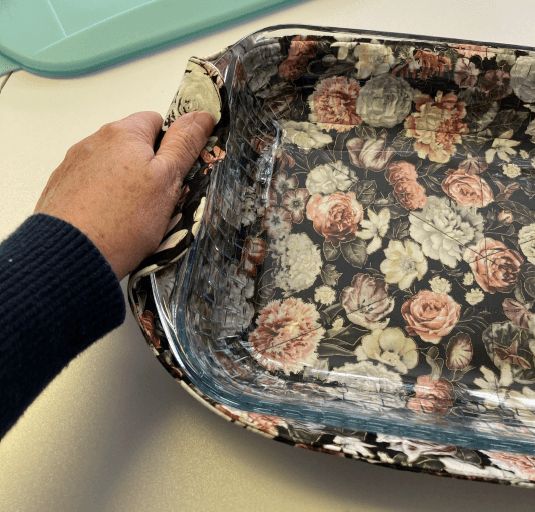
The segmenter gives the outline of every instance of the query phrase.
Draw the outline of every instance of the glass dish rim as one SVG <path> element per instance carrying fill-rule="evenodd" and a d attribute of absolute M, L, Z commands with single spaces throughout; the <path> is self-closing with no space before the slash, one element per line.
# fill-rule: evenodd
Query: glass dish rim
<path fill-rule="evenodd" d="M 214 387 L 206 380 L 206 374 L 199 378 L 186 358 L 178 352 L 177 346 L 184 347 L 179 339 L 187 338 L 183 308 L 179 306 L 170 319 L 162 307 L 161 295 L 158 290 L 157 274 L 151 274 L 151 284 L 159 313 L 164 320 L 163 326 L 173 354 L 191 382 L 204 394 L 224 405 L 247 411 L 273 415 L 285 418 L 303 419 L 327 426 L 321 414 L 311 418 L 312 410 L 286 403 L 278 402 L 270 407 L 258 402 L 256 398 L 248 401 L 243 394 L 238 397 L 221 386 L 217 387 L 217 379 L 213 380 Z M 467 446 L 481 450 L 503 450 L 535 455 L 535 442 L 518 440 L 514 442 L 508 441 L 500 445 L 500 440 L 485 434 L 481 435 L 471 428 L 464 433 L 459 429 L 455 434 L 446 428 L 439 428 L 431 423 L 423 429 L 415 425 L 405 428 L 387 421 L 353 418 L 350 427 L 356 429 L 462 446 Z M 248 35 L 228 47 L 215 59 L 205 59 L 215 65 L 234 47 L 255 36 L 262 35 L 276 37 L 290 34 L 282 32 L 293 31 L 293 36 L 304 31 L 319 35 L 340 35 L 347 34 L 355 37 L 376 38 L 405 41 L 446 44 L 451 43 L 488 45 L 525 51 L 535 51 L 534 47 L 520 45 L 478 41 L 462 39 L 388 32 L 295 24 L 281 24 L 263 28 Z M 189 289 L 192 263 L 195 259 L 197 244 L 196 239 L 178 268 L 183 277 L 182 285 L 177 303 L 186 305 L 186 294 Z M 233 76 L 234 60 L 229 60 L 223 74 L 226 85 L 229 77 Z M 217 173 L 222 164 L 216 163 L 207 195 L 209 195 L 217 180 Z M 198 240 L 202 239 L 206 225 L 202 226 Z M 175 314 L 178 323 L 175 330 L 172 320 Z"/>

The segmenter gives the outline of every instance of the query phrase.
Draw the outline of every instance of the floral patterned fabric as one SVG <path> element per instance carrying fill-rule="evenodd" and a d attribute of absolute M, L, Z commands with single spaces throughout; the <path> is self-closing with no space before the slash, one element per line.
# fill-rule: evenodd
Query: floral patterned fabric
<path fill-rule="evenodd" d="M 238 264 L 233 269 L 246 317 L 228 333 L 246 333 L 250 354 L 265 373 L 284 379 L 304 378 L 310 369 L 325 374 L 324 383 L 343 388 L 349 396 L 359 376 L 370 377 L 381 386 L 357 389 L 359 397 L 382 393 L 388 407 L 403 409 L 420 418 L 456 417 L 484 413 L 528 437 L 535 434 L 535 410 L 528 405 L 535 394 L 535 221 L 533 202 L 535 70 L 535 55 L 526 50 L 446 42 L 437 43 L 329 35 L 268 37 L 260 35 L 249 45 L 242 41 L 233 87 L 254 95 L 265 115 L 263 132 L 242 128 L 258 174 L 266 157 L 271 170 L 263 202 L 253 189 L 238 211 L 242 240 Z M 171 285 L 187 248 L 199 230 L 211 170 L 233 149 L 228 126 L 240 123 L 221 77 L 232 59 L 228 51 L 205 61 L 193 59 L 166 121 L 167 127 L 177 115 L 190 110 L 208 109 L 221 119 L 214 137 L 189 176 L 183 198 L 160 250 L 133 275 L 129 286 L 132 307 L 149 342 L 165 366 L 191 390 L 198 391 L 175 362 L 164 334 L 147 276 L 157 270 Z M 395 467 L 523 485 L 535 484 L 535 457 L 441 445 L 234 410 L 203 395 L 203 400 L 228 418 L 279 440 Z"/>

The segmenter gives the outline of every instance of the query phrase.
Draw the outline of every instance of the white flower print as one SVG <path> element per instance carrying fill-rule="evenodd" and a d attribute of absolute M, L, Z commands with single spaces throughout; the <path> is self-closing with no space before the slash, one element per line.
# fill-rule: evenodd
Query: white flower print
<path fill-rule="evenodd" d="M 430 286 L 432 291 L 438 293 L 443 293 L 447 294 L 451 292 L 451 283 L 446 279 L 439 276 L 436 276 L 430 280 Z"/>
<path fill-rule="evenodd" d="M 507 397 L 507 388 L 502 386 L 502 383 L 495 373 L 485 366 L 481 366 L 480 369 L 482 376 L 474 379 L 474 384 L 482 391 L 474 391 L 475 395 L 483 399 L 486 406 L 493 409 L 503 406 Z"/>
<path fill-rule="evenodd" d="M 194 222 L 191 231 L 194 237 L 197 237 L 199 232 L 203 215 L 205 208 L 206 203 L 206 199 L 207 198 L 203 197 L 194 213 L 193 220 Z"/>
<path fill-rule="evenodd" d="M 474 208 L 457 205 L 445 197 L 430 196 L 422 211 L 410 216 L 410 234 L 413 239 L 421 244 L 423 253 L 432 259 L 439 260 L 448 267 L 454 268 L 461 259 L 465 247 L 478 241 L 482 238 L 484 222 L 481 214 L 477 213 Z"/>
<path fill-rule="evenodd" d="M 477 78 L 480 72 L 473 62 L 466 58 L 462 58 L 457 60 L 455 66 L 454 81 L 458 84 L 460 88 L 471 88 L 475 86 L 477 82 Z"/>
<path fill-rule="evenodd" d="M 484 293 L 481 289 L 477 288 L 472 288 L 472 289 L 468 291 L 465 295 L 465 299 L 467 303 L 473 306 L 483 301 L 484 299 Z"/>
<path fill-rule="evenodd" d="M 503 174 L 506 176 L 510 178 L 515 178 L 521 175 L 521 169 L 517 164 L 509 163 L 502 166 Z"/>
<path fill-rule="evenodd" d="M 339 317 L 337 317 L 332 323 L 332 329 L 336 331 L 337 331 L 341 330 L 344 326 L 344 322 L 343 318 Z"/>
<path fill-rule="evenodd" d="M 501 48 L 499 52 L 495 55 L 496 57 L 496 61 L 500 64 L 506 64 L 512 67 L 515 63 L 517 58 L 515 54 L 515 50 L 508 48 Z M 494 55 L 490 55 L 489 58 L 490 58 Z"/>
<path fill-rule="evenodd" d="M 383 443 L 389 443 L 389 449 L 400 452 L 405 454 L 409 463 L 415 462 L 418 459 L 423 455 L 443 455 L 455 452 L 455 447 L 422 441 L 416 441 L 384 434 L 377 434 L 377 441 Z"/>
<path fill-rule="evenodd" d="M 455 475 L 461 475 L 471 477 L 477 477 L 489 479 L 495 478 L 500 479 L 504 479 L 504 472 L 492 466 L 483 467 L 474 465 L 452 457 L 440 457 L 439 460 L 444 466 L 445 470 L 449 473 Z"/>
<path fill-rule="evenodd" d="M 403 397 L 406 393 L 401 377 L 398 373 L 390 370 L 383 364 L 375 364 L 370 361 L 362 361 L 357 363 L 349 363 L 333 370 L 326 376 L 326 382 L 338 383 L 345 399 L 366 405 L 367 408 L 381 410 L 385 407 L 399 408 L 404 406 Z"/>
<path fill-rule="evenodd" d="M 209 112 L 217 123 L 221 118 L 221 99 L 219 90 L 208 76 L 203 66 L 191 60 L 187 64 L 186 72 L 179 91 L 170 108 L 173 118 L 191 112 L 202 110 Z"/>
<path fill-rule="evenodd" d="M 242 195 L 242 202 L 241 221 L 244 226 L 248 226 L 254 223 L 256 219 L 264 213 L 265 207 L 261 203 L 253 187 L 248 186 L 244 188 Z"/>
<path fill-rule="evenodd" d="M 354 54 L 357 60 L 355 67 L 357 68 L 357 79 L 363 79 L 388 72 L 395 61 L 392 50 L 389 46 L 383 45 L 373 41 L 370 43 L 359 43 L 354 50 Z"/>
<path fill-rule="evenodd" d="M 518 236 L 518 240 L 520 248 L 522 252 L 526 257 L 530 263 L 535 264 L 535 223 L 533 223 L 522 227 L 519 231 Z"/>
<path fill-rule="evenodd" d="M 354 50 L 358 43 L 353 42 L 349 39 L 346 40 L 344 37 L 335 36 L 335 38 L 338 42 L 332 43 L 331 48 L 337 48 L 337 60 L 346 60 L 349 56 L 349 50 Z"/>
<path fill-rule="evenodd" d="M 286 209 L 279 207 L 269 207 L 263 219 L 263 226 L 271 237 L 275 239 L 279 239 L 290 233 L 291 227 L 291 214 Z"/>
<path fill-rule="evenodd" d="M 385 317 L 393 310 L 395 303 L 394 298 L 388 295 L 388 286 L 382 278 L 377 277 L 364 273 L 358 273 L 353 276 L 350 286 L 343 288 L 340 295 L 340 302 L 350 322 L 368 329 L 384 329 L 388 324 L 390 319 Z"/>
<path fill-rule="evenodd" d="M 283 131 L 283 142 L 288 142 L 296 145 L 300 148 L 306 151 L 313 149 L 318 149 L 330 144 L 333 140 L 331 136 L 319 128 L 316 124 L 308 122 L 300 122 L 287 120 L 281 122 L 281 127 Z"/>
<path fill-rule="evenodd" d="M 256 219 L 255 199 L 247 196 L 242 204 L 241 220 L 243 225 L 246 226 L 253 224 Z"/>
<path fill-rule="evenodd" d="M 326 305 L 330 305 L 334 302 L 336 298 L 336 294 L 334 289 L 329 286 L 323 285 L 317 288 L 316 288 L 314 297 L 315 301 L 321 304 Z"/>
<path fill-rule="evenodd" d="M 395 465 L 396 463 L 395 459 L 385 452 L 377 452 L 377 455 L 381 463 L 391 465 Z M 370 462 L 374 462 L 372 461 L 367 461 Z"/>
<path fill-rule="evenodd" d="M 277 73 L 279 63 L 281 59 L 281 52 L 280 43 L 268 44 L 258 44 L 258 40 L 256 37 L 257 43 L 247 52 L 243 55 L 243 69 L 245 73 L 248 86 L 252 91 L 257 92 L 261 91 L 269 82 L 273 75 Z"/>
<path fill-rule="evenodd" d="M 526 129 L 525 134 L 529 136 L 531 138 L 531 142 L 535 142 L 535 120 L 534 120 L 530 122 Z M 523 150 L 520 151 L 521 155 Z M 524 157 L 522 158 L 528 158 L 526 157 L 528 156 Z"/>
<path fill-rule="evenodd" d="M 385 137 L 369 138 L 364 138 L 356 137 L 347 140 L 346 145 L 351 163 L 358 168 L 369 170 L 375 172 L 383 171 L 395 152 L 392 148 L 387 146 Z"/>
<path fill-rule="evenodd" d="M 357 233 L 357 237 L 366 240 L 371 240 L 368 245 L 366 250 L 369 255 L 377 251 L 382 246 L 382 239 L 388 231 L 390 219 L 390 210 L 386 208 L 382 208 L 377 215 L 373 210 L 369 209 L 367 210 L 368 218 L 361 222 L 361 230 Z"/>
<path fill-rule="evenodd" d="M 511 78 L 511 85 L 517 97 L 523 101 L 529 103 L 533 103 L 535 100 L 535 55 L 527 55 L 518 57 L 510 72 Z"/>
<path fill-rule="evenodd" d="M 330 328 L 327 331 L 327 337 L 333 337 L 337 335 L 340 331 L 344 330 L 345 326 L 344 325 L 344 319 L 340 317 L 337 317 L 332 323 Z"/>
<path fill-rule="evenodd" d="M 451 370 L 461 370 L 466 368 L 472 359 L 474 350 L 473 348 L 473 344 L 469 335 L 465 333 L 458 333 L 450 338 L 446 351 L 446 367 Z"/>
<path fill-rule="evenodd" d="M 390 74 L 385 74 L 371 79 L 363 86 L 357 99 L 356 110 L 365 123 L 375 127 L 383 127 L 390 128 L 402 122 L 409 114 L 411 110 L 413 97 L 413 91 L 409 83 L 402 78 L 394 76 Z"/>
<path fill-rule="evenodd" d="M 386 258 L 380 265 L 380 270 L 385 276 L 385 281 L 390 284 L 397 284 L 400 289 L 405 289 L 409 288 L 415 279 L 421 280 L 426 273 L 428 268 L 427 261 L 419 245 L 409 239 L 402 242 L 398 240 L 390 240 L 388 247 L 384 251 Z"/>
<path fill-rule="evenodd" d="M 464 274 L 463 279 L 463 285 L 468 286 L 472 285 L 474 281 L 474 277 L 472 273 L 470 272 L 468 272 Z"/>
<path fill-rule="evenodd" d="M 280 262 L 280 267 L 275 275 L 274 280 L 276 286 L 286 291 L 298 292 L 307 289 L 313 285 L 317 278 L 320 272 L 322 264 L 322 260 L 319 248 L 305 233 L 294 233 L 272 244 L 272 248 L 279 258 Z"/>
<path fill-rule="evenodd" d="M 511 156 L 515 156 L 517 152 L 514 148 L 520 144 L 520 141 L 511 140 L 513 133 L 511 129 L 500 136 L 500 137 L 494 139 L 492 147 L 485 152 L 485 159 L 488 164 L 492 163 L 496 155 L 503 161 L 510 162 Z"/>
<path fill-rule="evenodd" d="M 417 366 L 418 360 L 418 353 L 416 344 L 412 338 L 406 336 L 400 328 L 388 327 L 382 330 L 378 328 L 362 338 L 362 344 L 356 349 L 355 353 L 359 361 L 370 359 L 375 360 L 392 367 L 398 372 L 405 375 L 409 370 Z"/>
<path fill-rule="evenodd" d="M 254 293 L 254 284 L 253 280 L 242 273 L 234 263 L 228 266 L 225 276 L 223 276 L 219 284 L 221 291 L 228 299 L 228 309 L 216 308 L 213 313 L 212 321 L 216 322 L 219 327 L 221 336 L 233 335 L 249 327 L 253 319 L 255 313 L 255 309 L 250 300 Z"/>
<path fill-rule="evenodd" d="M 306 181 L 306 187 L 311 195 L 319 193 L 327 195 L 339 191 L 344 192 L 348 190 L 355 181 L 355 173 L 342 163 L 342 161 L 337 161 L 333 163 L 320 165 L 311 170 L 308 175 Z"/>
<path fill-rule="evenodd" d="M 296 223 L 300 223 L 303 221 L 304 217 L 306 203 L 309 197 L 309 194 L 307 190 L 303 188 L 298 189 L 290 190 L 286 191 L 282 198 L 282 204 L 289 212 L 291 214 L 292 222 Z"/>
<path fill-rule="evenodd" d="M 366 443 L 357 438 L 353 437 L 346 437 L 337 435 L 333 440 L 333 445 L 326 446 L 329 447 L 341 449 L 343 453 L 349 454 L 355 456 L 362 456 L 366 458 L 373 458 L 373 452 L 368 449 L 373 448 L 375 446 Z"/>
<path fill-rule="evenodd" d="M 528 329 L 532 338 L 532 339 L 529 344 L 531 352 L 532 351 L 535 355 L 535 314 L 532 313 L 529 317 L 528 320 Z"/>
<path fill-rule="evenodd" d="M 274 189 L 281 195 L 287 192 L 296 188 L 298 184 L 297 176 L 293 175 L 289 176 L 284 172 L 278 172 L 274 177 L 272 183 Z"/>

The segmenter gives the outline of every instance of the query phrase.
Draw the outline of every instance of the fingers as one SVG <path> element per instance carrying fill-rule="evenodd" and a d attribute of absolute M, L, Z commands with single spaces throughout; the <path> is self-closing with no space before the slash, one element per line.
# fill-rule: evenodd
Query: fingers
<path fill-rule="evenodd" d="M 132 114 L 118 122 L 124 125 L 130 131 L 138 136 L 143 142 L 147 142 L 152 147 L 153 147 L 157 137 L 160 132 L 162 127 L 163 119 L 159 113 L 151 111 L 145 111 Z"/>
<path fill-rule="evenodd" d="M 154 162 L 157 167 L 161 168 L 175 179 L 181 180 L 192 166 L 204 147 L 213 129 L 214 124 L 214 120 L 210 113 L 203 112 L 192 112 L 178 118 L 170 127 L 166 133 L 154 158 Z"/>

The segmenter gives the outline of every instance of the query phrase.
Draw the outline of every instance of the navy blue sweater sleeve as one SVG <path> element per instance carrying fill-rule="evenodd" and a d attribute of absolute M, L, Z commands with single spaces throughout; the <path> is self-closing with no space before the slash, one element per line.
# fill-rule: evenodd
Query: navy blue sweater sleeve
<path fill-rule="evenodd" d="M 87 237 L 71 225 L 54 217 L 40 214 L 29 217 L 0 247 L 0 438 L 4 435 L 33 400 L 70 361 L 93 342 L 121 324 L 125 315 L 125 303 L 119 283 L 112 269 L 99 251 Z"/>

